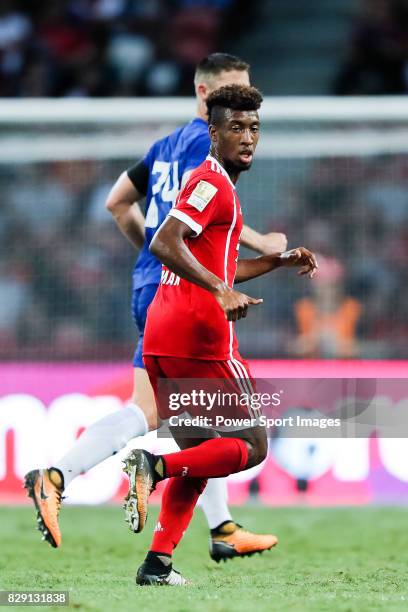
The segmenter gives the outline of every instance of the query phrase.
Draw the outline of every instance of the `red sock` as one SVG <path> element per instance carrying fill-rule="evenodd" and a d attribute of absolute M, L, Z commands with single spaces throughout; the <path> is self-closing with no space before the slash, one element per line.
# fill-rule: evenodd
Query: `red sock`
<path fill-rule="evenodd" d="M 206 479 L 192 478 L 171 478 L 168 482 L 162 497 L 162 503 L 160 512 L 155 529 L 151 547 L 151 551 L 172 555 L 174 549 L 181 539 L 191 520 L 195 506 L 199 496 L 205 488 L 207 481 Z"/>
<path fill-rule="evenodd" d="M 163 455 L 162 456 L 165 467 L 165 476 L 168 478 L 172 477 L 187 476 L 191 478 L 205 478 L 222 477 L 243 470 L 247 464 L 248 458 L 248 451 L 246 443 L 242 440 L 238 438 L 219 438 L 206 441 L 197 446 L 177 452 Z"/>

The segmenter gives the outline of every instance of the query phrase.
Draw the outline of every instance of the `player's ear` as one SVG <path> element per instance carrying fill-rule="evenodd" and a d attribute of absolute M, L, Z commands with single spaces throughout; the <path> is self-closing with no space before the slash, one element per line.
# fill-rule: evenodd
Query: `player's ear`
<path fill-rule="evenodd" d="M 218 138 L 218 131 L 216 126 L 212 124 L 210 124 L 208 129 L 209 131 L 209 135 L 212 142 L 217 142 Z"/>
<path fill-rule="evenodd" d="M 208 96 L 208 90 L 207 86 L 203 83 L 198 83 L 196 86 L 196 93 L 199 98 L 204 101 L 205 101 Z"/>

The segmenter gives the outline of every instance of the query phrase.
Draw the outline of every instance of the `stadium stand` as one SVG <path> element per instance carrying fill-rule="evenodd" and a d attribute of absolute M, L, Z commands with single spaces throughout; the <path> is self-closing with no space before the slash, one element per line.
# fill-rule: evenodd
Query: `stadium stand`
<path fill-rule="evenodd" d="M 220 36 L 223 31 L 223 21 L 234 7 L 235 0 L 150 0 L 146 3 L 129 0 L 54 0 L 44 3 L 37 0 L 28 3 L 17 0 L 3 0 L 0 9 L 0 96 L 36 97 L 41 96 L 109 96 L 190 94 L 191 74 L 197 61 L 220 45 Z M 235 22 L 245 15 L 245 10 L 235 14 Z"/>
<path fill-rule="evenodd" d="M 250 61 L 254 59 L 253 79 L 268 94 L 329 92 L 342 55 L 352 51 L 338 72 L 336 93 L 392 93 L 405 87 L 406 61 L 403 30 L 405 15 L 401 0 L 360 2 L 356 0 L 321 1 L 260 0 L 250 3 L 239 0 L 156 0 L 135 3 L 129 0 L 64 0 L 36 1 L 2 0 L 0 8 L 0 97 L 75 97 L 191 94 L 191 70 L 195 61 L 223 41 Z M 117 232 L 103 206 L 107 191 L 122 169 L 135 160 L 125 157 L 106 163 L 99 160 L 27 163 L 23 166 L 4 163 L 0 168 L 0 187 L 4 198 L 0 213 L 1 262 L 0 275 L 0 358 L 128 358 L 136 334 L 128 313 L 127 293 L 134 254 Z M 344 293 L 361 304 L 362 312 L 355 330 L 353 354 L 366 358 L 408 358 L 408 330 L 404 308 L 407 279 L 408 248 L 407 155 L 355 157 L 335 157 L 270 160 L 260 159 L 251 180 L 240 185 L 249 223 L 265 231 L 272 229 L 286 232 L 291 244 L 311 244 L 323 257 L 345 257 Z M 295 356 L 297 328 L 292 303 L 306 297 L 306 288 L 294 287 L 282 274 L 265 296 L 265 308 L 247 321 L 242 348 L 251 357 Z M 378 59 L 379 90 L 370 88 L 363 73 L 356 73 L 356 60 L 362 48 L 379 46 L 382 40 L 398 51 L 399 88 L 382 80 L 383 66 Z M 269 210 L 265 203 L 265 193 L 271 194 L 272 204 Z M 354 32 L 350 49 L 346 44 L 354 22 Z"/>
<path fill-rule="evenodd" d="M 333 90 L 335 94 L 346 95 L 369 95 L 402 94 L 406 93 L 408 88 L 407 70 L 408 62 L 407 30 L 408 22 L 408 4 L 403 0 L 365 0 L 361 5 L 360 14 L 354 25 L 352 35 L 348 45 L 344 60 L 335 79 Z"/>

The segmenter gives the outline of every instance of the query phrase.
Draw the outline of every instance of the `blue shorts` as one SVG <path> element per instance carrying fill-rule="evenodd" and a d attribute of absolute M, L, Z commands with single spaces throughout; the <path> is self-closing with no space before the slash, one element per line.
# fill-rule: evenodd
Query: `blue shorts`
<path fill-rule="evenodd" d="M 133 291 L 132 298 L 132 313 L 133 319 L 139 330 L 139 337 L 137 346 L 135 352 L 133 362 L 134 367 L 144 368 L 144 365 L 142 356 L 144 331 L 146 320 L 147 310 L 156 293 L 158 285 L 156 284 L 150 284 Z"/>

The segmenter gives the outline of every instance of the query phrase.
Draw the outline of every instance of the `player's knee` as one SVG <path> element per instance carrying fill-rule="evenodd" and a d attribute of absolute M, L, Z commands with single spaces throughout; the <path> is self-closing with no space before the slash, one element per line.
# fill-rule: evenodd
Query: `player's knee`
<path fill-rule="evenodd" d="M 265 438 L 258 438 L 247 443 L 248 447 L 248 460 L 246 468 L 247 469 L 254 467 L 263 461 L 267 456 L 268 448 L 267 439 L 265 435 Z"/>
<path fill-rule="evenodd" d="M 266 438 L 259 441 L 257 449 L 258 449 L 258 463 L 260 463 L 266 459 L 268 452 L 268 445 L 267 440 Z"/>
<path fill-rule="evenodd" d="M 149 431 L 154 431 L 160 427 L 161 421 L 159 416 L 155 405 L 153 406 L 145 402 L 141 402 L 139 397 L 135 397 L 131 400 L 137 405 L 138 405 L 143 412 L 148 425 Z"/>
<path fill-rule="evenodd" d="M 157 413 L 155 411 L 154 413 L 150 413 L 146 415 L 146 420 L 148 424 L 149 430 L 150 431 L 156 431 L 161 425 L 161 420 Z"/>

